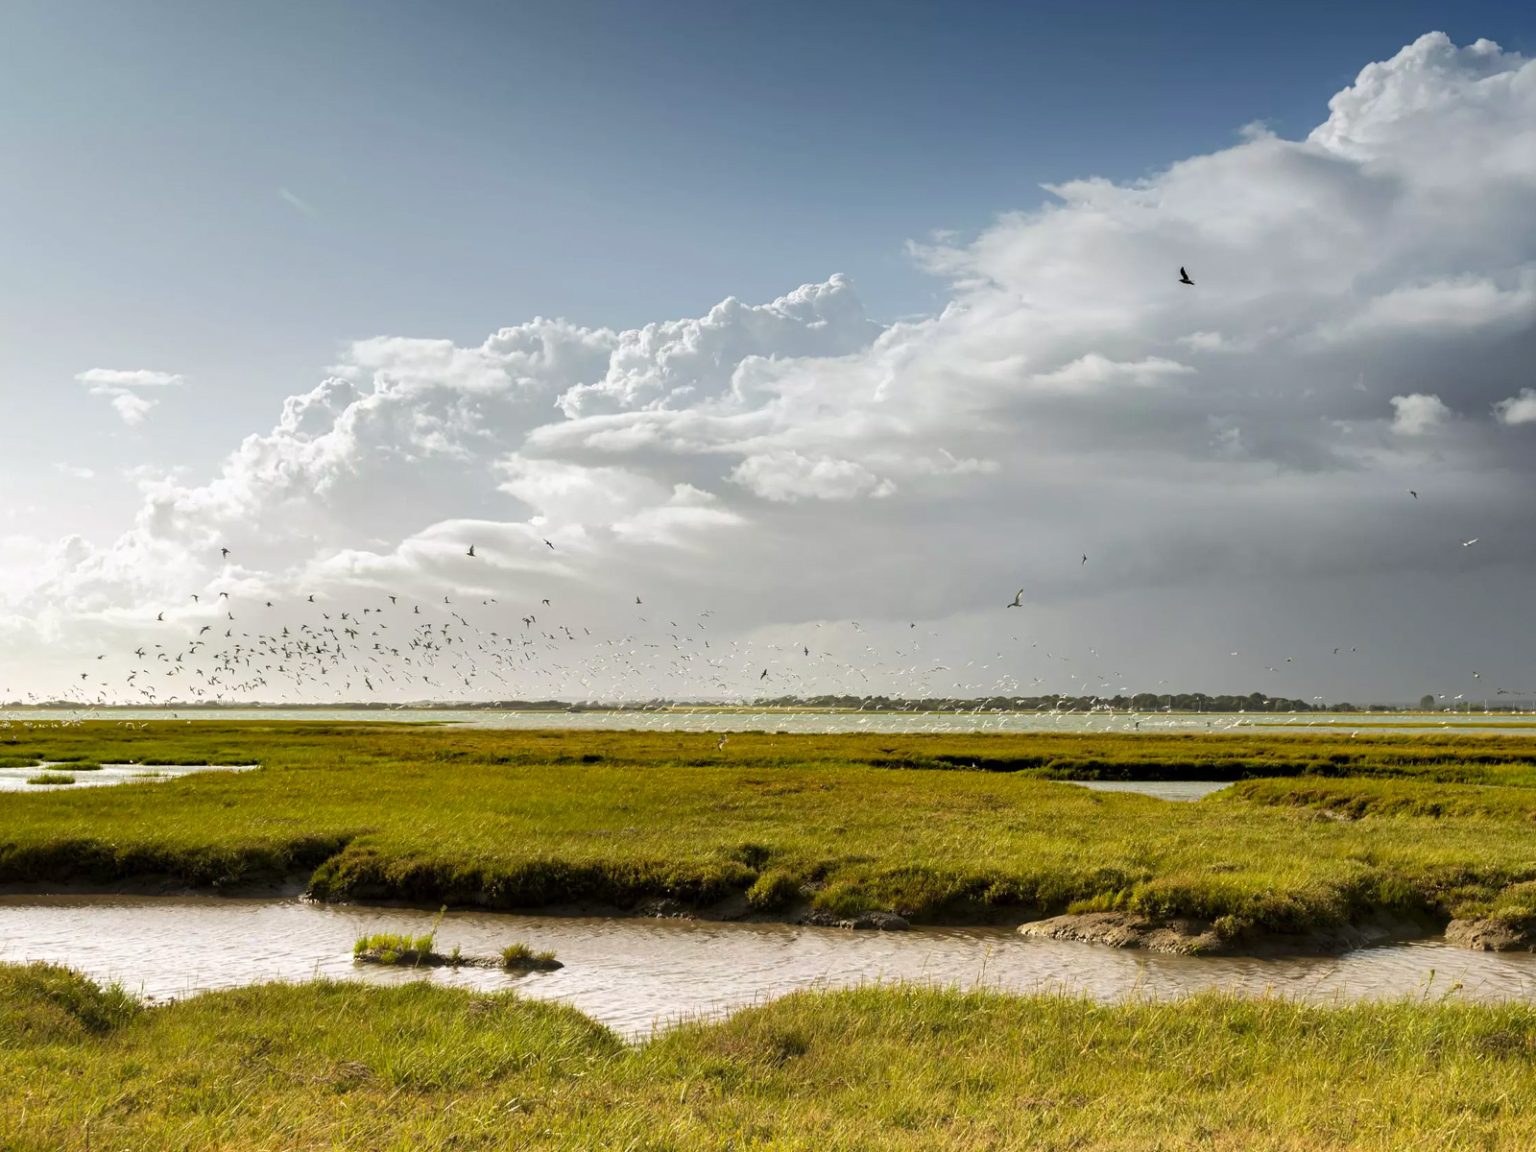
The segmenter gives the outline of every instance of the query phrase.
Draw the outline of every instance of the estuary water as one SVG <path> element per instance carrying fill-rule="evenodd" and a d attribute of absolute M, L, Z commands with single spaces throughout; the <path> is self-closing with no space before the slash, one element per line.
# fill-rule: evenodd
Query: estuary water
<path fill-rule="evenodd" d="M 400 722 L 451 724 L 491 729 L 660 730 L 724 732 L 745 731 L 813 733 L 1113 732 L 1235 732 L 1239 733 L 1328 732 L 1342 735 L 1396 732 L 1426 735 L 1449 732 L 1529 735 L 1536 739 L 1536 716 L 1463 713 L 1392 714 L 1174 713 L 1112 711 L 1011 713 L 970 711 L 948 713 L 723 709 L 703 707 L 694 709 L 632 710 L 620 712 L 542 711 L 437 708 L 229 709 L 0 710 L 0 725 L 44 725 L 86 719 L 128 722 L 175 720 L 190 723 L 213 720 L 233 721 Z"/>
<path fill-rule="evenodd" d="M 297 899 L 243 899 L 216 897 L 0 896 L 0 961 L 56 961 L 157 1001 L 259 982 L 325 977 L 392 983 L 418 979 L 566 1002 L 632 1039 L 682 1020 L 712 1016 L 801 989 L 901 981 L 1024 992 L 1061 991 L 1108 1001 L 1133 997 L 1172 998 L 1210 989 L 1327 1003 L 1405 997 L 1501 1000 L 1536 998 L 1536 955 L 1474 953 L 1431 940 L 1358 950 L 1339 956 L 1268 959 L 1175 957 L 1021 936 L 1007 929 L 918 929 L 898 934 L 781 925 L 513 915 L 477 912 L 448 912 L 438 929 L 438 949 L 491 957 L 513 940 L 556 952 L 565 967 L 555 972 L 514 975 L 483 968 L 408 970 L 354 965 L 350 951 L 357 936 L 377 932 L 426 933 L 435 919 L 429 911 L 320 905 Z"/>

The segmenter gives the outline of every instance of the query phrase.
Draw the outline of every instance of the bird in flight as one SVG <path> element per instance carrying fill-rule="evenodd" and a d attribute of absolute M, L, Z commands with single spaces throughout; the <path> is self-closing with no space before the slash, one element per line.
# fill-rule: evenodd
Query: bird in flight
<path fill-rule="evenodd" d="M 1186 285 L 1193 286 L 1194 282 L 1189 276 L 1185 268 L 1181 266 L 1179 270 L 1179 282 Z"/>
<path fill-rule="evenodd" d="M 1083 554 L 1081 560 L 1081 565 L 1086 565 L 1088 558 L 1086 554 Z"/>
<path fill-rule="evenodd" d="M 221 558 L 227 558 L 231 551 L 226 547 L 221 547 Z"/>
<path fill-rule="evenodd" d="M 468 549 L 466 554 L 470 557 L 475 557 L 476 553 L 475 551 L 475 547 L 472 543 Z"/>
<path fill-rule="evenodd" d="M 1009 608 L 1015 608 L 1022 607 L 1022 598 L 1025 590 L 1021 587 L 1016 593 L 1014 599 L 1005 606 Z"/>
<path fill-rule="evenodd" d="M 1414 490 L 1408 490 L 1408 492 L 1415 500 L 1418 499 L 1418 493 Z"/>
<path fill-rule="evenodd" d="M 635 599 L 635 603 L 639 606 L 642 602 L 641 598 L 637 595 Z"/>
<path fill-rule="evenodd" d="M 544 543 L 553 551 L 555 547 L 551 541 L 547 539 L 544 539 Z"/>
<path fill-rule="evenodd" d="M 1461 547 L 1469 547 L 1478 542 L 1479 538 L 1472 538 L 1461 542 Z"/>

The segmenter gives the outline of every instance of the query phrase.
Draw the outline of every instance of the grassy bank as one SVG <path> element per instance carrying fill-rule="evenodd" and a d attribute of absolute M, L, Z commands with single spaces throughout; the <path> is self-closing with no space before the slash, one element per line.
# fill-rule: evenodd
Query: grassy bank
<path fill-rule="evenodd" d="M 0 794 L 0 882 L 98 882 L 158 876 L 218 889 L 302 874 L 318 897 L 530 909 L 579 901 L 626 907 L 653 896 L 700 904 L 744 897 L 757 911 L 780 914 L 807 901 L 834 916 L 881 908 L 936 922 L 1113 909 L 1214 920 L 1233 941 L 1264 932 L 1304 933 L 1385 913 L 1440 921 L 1525 902 L 1523 885 L 1536 880 L 1529 817 L 1536 800 L 1529 742 L 1488 738 L 1346 740 L 1285 737 L 835 736 L 733 735 L 723 750 L 711 734 L 464 731 L 427 726 L 197 723 L 128 730 L 108 724 L 24 733 L 6 752 L 146 763 L 261 763 L 261 770 L 45 795 Z M 1066 761 L 1102 774 L 1198 776 L 1212 764 L 1292 778 L 1298 764 L 1328 776 L 1252 784 L 1194 805 L 1088 791 L 1049 782 Z M 1374 797 L 1359 816 L 1308 799 L 1325 786 L 1341 797 Z"/>
<path fill-rule="evenodd" d="M 390 988 L 328 983 L 223 991 L 148 1010 L 60 969 L 0 967 L 0 1145 L 22 1152 L 67 1149 L 409 1148 L 414 1149 L 1116 1149 L 1525 1149 L 1536 1104 L 1536 1008 L 1409 1002 L 1328 1009 L 1227 998 L 1106 1006 L 1074 999 L 897 989 L 798 994 L 711 1024 L 688 1025 L 633 1048 L 569 1008 L 418 984 Z"/>

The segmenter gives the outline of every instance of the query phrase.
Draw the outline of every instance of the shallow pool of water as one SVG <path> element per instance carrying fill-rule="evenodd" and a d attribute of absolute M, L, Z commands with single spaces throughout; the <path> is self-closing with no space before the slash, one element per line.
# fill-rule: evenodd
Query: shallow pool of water
<path fill-rule="evenodd" d="M 355 966 L 349 955 L 357 935 L 381 931 L 428 932 L 434 916 L 425 911 L 316 905 L 300 900 L 252 900 L 212 897 L 0 896 L 0 961 L 56 961 L 156 1000 L 265 981 L 334 977 L 392 983 L 423 978 L 466 988 L 515 989 L 524 995 L 566 1002 L 630 1037 L 680 1019 L 717 1014 L 803 988 L 846 985 L 869 981 L 914 981 L 1025 992 L 1063 990 L 1107 1000 L 1136 996 L 1173 997 L 1213 988 L 1326 1002 L 1413 996 L 1500 1000 L 1536 998 L 1536 955 L 1471 953 L 1434 940 L 1362 950 L 1340 956 L 1275 959 L 1173 957 L 1060 941 L 1027 939 L 1005 929 L 917 930 L 905 933 L 871 933 L 801 927 L 657 920 L 536 917 L 456 911 L 445 916 L 437 937 L 440 950 L 459 945 L 466 955 L 492 955 L 512 940 L 555 951 L 566 966 L 556 972 L 515 975 L 475 968 L 416 971 Z"/>
<path fill-rule="evenodd" d="M 1103 781 L 1069 781 L 1065 782 L 1097 791 L 1134 793 L 1172 801 L 1194 801 L 1222 788 L 1229 786 L 1229 782 L 1201 781 L 1128 781 L 1107 780 Z"/>
<path fill-rule="evenodd" d="M 82 787 L 105 786 L 142 781 L 162 781 L 201 772 L 246 770 L 257 765 L 171 765 L 103 764 L 98 768 L 79 770 L 69 763 L 44 762 L 36 766 L 21 768 L 0 768 L 0 792 L 48 792 Z M 30 779 L 43 773 L 71 776 L 71 783 L 31 784 Z"/>

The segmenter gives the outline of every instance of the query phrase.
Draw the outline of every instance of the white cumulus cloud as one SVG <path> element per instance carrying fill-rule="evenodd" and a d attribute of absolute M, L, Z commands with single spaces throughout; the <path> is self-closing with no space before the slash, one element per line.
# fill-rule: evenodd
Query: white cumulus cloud
<path fill-rule="evenodd" d="M 1451 416 L 1450 410 L 1436 395 L 1415 393 L 1410 395 L 1392 396 L 1391 401 L 1394 411 L 1392 425 L 1393 431 L 1401 435 L 1414 436 L 1420 435 L 1446 422 Z"/>
<path fill-rule="evenodd" d="M 1476 615 L 1496 598 L 1441 596 L 1446 582 L 1478 564 L 1509 572 L 1536 562 L 1536 460 L 1505 427 L 1536 421 L 1528 370 L 1536 348 L 1536 65 L 1483 40 L 1462 48 L 1434 32 L 1367 68 L 1330 102 L 1328 119 L 1301 140 L 1250 129 L 1230 145 L 1123 184 L 1088 175 L 1051 185 L 1046 204 L 1003 215 L 970 237 L 947 232 L 911 250 L 949 294 L 935 314 L 884 326 L 865 314 L 853 282 L 837 274 L 757 304 L 729 298 L 703 314 L 618 330 L 538 317 L 467 345 L 393 335 L 350 345 L 319 383 L 296 388 L 268 428 L 245 436 L 211 477 L 143 477 L 139 516 L 113 543 L 47 545 L 47 562 L 1 580 L 10 620 L 94 619 L 153 609 L 220 572 L 221 542 L 238 540 L 242 578 L 275 589 L 395 588 L 615 604 L 661 588 L 676 603 L 720 606 L 719 627 L 747 630 L 809 621 L 950 619 L 992 652 L 998 625 L 986 615 L 1022 583 L 1071 642 L 1113 634 L 1124 647 L 1104 677 L 1225 689 L 1296 652 L 1242 670 L 1226 653 L 1272 643 L 1332 653 L 1344 628 L 1363 654 L 1349 674 L 1415 695 L 1455 644 L 1515 634 Z M 144 393 L 179 377 L 97 369 L 79 378 L 142 420 Z M 1435 593 L 1450 637 L 1397 627 Z M 1344 676 L 1342 662 L 1322 663 L 1307 674 Z M 1442 546 L 1477 535 L 1477 550 Z"/>
<path fill-rule="evenodd" d="M 1536 389 L 1525 388 L 1517 395 L 1501 401 L 1494 407 L 1499 420 L 1506 425 L 1516 425 L 1536 423 Z"/>

